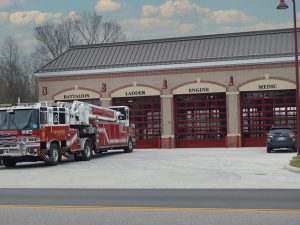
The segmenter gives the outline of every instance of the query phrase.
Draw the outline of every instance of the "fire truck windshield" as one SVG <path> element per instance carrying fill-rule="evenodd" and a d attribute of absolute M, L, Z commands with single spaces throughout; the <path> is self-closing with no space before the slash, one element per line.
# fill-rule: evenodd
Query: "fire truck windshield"
<path fill-rule="evenodd" d="M 39 118 L 39 113 L 38 109 L 17 109 L 9 111 L 5 110 L 1 110 L 0 113 L 0 130 L 17 130 L 30 129 L 34 129 L 38 128 L 39 122 L 38 124 Z"/>

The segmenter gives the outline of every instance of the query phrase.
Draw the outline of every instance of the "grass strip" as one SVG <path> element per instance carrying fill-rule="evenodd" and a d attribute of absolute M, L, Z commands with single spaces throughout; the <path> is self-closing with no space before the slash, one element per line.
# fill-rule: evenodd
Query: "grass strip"
<path fill-rule="evenodd" d="M 289 165 L 295 167 L 300 168 L 300 156 L 294 156 L 290 162 Z"/>

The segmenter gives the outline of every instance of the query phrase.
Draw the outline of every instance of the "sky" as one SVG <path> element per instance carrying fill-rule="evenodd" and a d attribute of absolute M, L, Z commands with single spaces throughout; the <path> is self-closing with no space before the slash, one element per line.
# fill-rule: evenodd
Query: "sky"
<path fill-rule="evenodd" d="M 79 14 L 84 11 L 95 12 L 103 17 L 105 21 L 113 20 L 117 22 L 121 25 L 123 31 L 129 40 L 138 40 L 162 38 L 225 33 L 248 31 L 293 27 L 293 21 L 292 0 L 284 0 L 289 7 L 287 10 L 276 10 L 279 0 L 165 0 L 0 0 L 0 43 L 8 36 L 13 36 L 25 51 L 33 51 L 37 41 L 33 38 L 34 27 L 41 25 L 46 22 L 60 23 L 63 19 Z M 296 0 L 297 8 L 297 22 L 300 27 L 300 1 Z"/>

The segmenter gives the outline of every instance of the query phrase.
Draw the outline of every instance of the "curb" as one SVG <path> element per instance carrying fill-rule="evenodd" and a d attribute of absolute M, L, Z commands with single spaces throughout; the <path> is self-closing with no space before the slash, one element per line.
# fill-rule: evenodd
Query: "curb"
<path fill-rule="evenodd" d="M 286 169 L 290 170 L 288 171 L 296 172 L 300 173 L 300 168 L 291 166 L 288 164 L 286 165 Z"/>

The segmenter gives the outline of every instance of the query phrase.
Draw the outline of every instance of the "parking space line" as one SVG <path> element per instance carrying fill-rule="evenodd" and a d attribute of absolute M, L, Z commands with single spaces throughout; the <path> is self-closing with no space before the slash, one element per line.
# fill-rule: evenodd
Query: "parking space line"
<path fill-rule="evenodd" d="M 94 210 L 127 211 L 167 211 L 188 212 L 236 212 L 253 213 L 251 212 L 258 213 L 287 213 L 300 214 L 300 209 L 274 209 L 252 208 L 187 208 L 165 207 L 138 207 L 116 206 L 83 206 L 51 205 L 0 205 L 0 208 L 5 209 L 11 208 L 15 209 L 19 208 L 20 209 L 64 209 L 68 210 L 70 209 L 75 210 L 73 209 L 80 210 Z"/>

